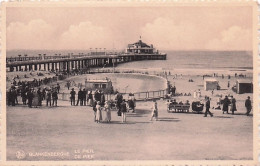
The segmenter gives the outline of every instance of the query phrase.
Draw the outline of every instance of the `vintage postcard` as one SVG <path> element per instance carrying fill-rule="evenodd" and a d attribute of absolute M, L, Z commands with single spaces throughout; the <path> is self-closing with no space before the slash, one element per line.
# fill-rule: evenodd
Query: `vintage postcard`
<path fill-rule="evenodd" d="M 207 1 L 203 2 L 185 1 L 71 1 L 49 2 L 14 1 L 1 4 L 1 132 L 1 165 L 177 165 L 258 165 L 259 141 L 258 127 L 259 121 L 258 56 L 258 4 L 254 1 Z"/>

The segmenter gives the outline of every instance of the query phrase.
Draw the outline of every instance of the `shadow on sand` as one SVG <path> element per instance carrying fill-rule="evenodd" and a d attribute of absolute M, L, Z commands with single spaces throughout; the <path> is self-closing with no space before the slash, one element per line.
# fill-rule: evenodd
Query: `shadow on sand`
<path fill-rule="evenodd" d="M 226 119 L 230 118 L 234 118 L 233 117 L 227 116 L 212 116 L 215 118 L 228 118 Z"/>
<path fill-rule="evenodd" d="M 111 121 L 110 123 L 104 122 L 101 123 L 106 124 L 122 124 L 126 125 L 127 123 L 127 125 L 132 124 L 136 124 L 140 123 L 144 124 L 153 123 L 149 121 L 145 122 L 137 122 L 131 121 L 127 121 L 123 123 L 122 121 Z"/>
<path fill-rule="evenodd" d="M 177 118 L 161 117 L 157 119 L 159 120 L 157 121 L 170 122 L 177 122 L 181 121 Z"/>

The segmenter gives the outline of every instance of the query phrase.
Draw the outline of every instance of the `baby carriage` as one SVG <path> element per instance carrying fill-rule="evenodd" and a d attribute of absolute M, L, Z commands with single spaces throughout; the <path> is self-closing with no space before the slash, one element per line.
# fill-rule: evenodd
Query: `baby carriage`
<path fill-rule="evenodd" d="M 203 110 L 204 104 L 203 104 L 199 101 L 195 101 L 193 102 L 192 103 L 192 111 L 194 112 L 201 113 Z"/>

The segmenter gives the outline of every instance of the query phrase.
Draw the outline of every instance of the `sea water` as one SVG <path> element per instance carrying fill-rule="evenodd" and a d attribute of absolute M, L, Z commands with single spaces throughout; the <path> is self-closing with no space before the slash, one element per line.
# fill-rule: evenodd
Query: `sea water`
<path fill-rule="evenodd" d="M 153 60 L 137 61 L 121 64 L 116 67 L 121 68 L 128 68 L 135 69 L 140 68 L 138 69 L 158 68 L 171 70 L 176 69 L 189 69 L 193 70 L 194 69 L 199 70 L 203 69 L 216 70 L 226 70 L 233 71 L 231 70 L 250 71 L 253 69 L 253 56 L 251 51 L 159 51 L 167 53 L 167 60 Z M 11 50 L 7 52 L 7 57 L 18 57 L 18 55 L 24 56 L 26 53 L 28 57 L 29 56 L 39 56 L 39 54 L 46 54 L 46 56 L 67 55 L 73 53 L 73 55 L 77 55 L 80 53 L 88 54 L 90 50 Z"/>

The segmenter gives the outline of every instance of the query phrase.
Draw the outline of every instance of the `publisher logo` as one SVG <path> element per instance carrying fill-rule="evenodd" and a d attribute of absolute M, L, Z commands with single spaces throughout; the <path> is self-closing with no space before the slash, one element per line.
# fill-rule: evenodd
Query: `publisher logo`
<path fill-rule="evenodd" d="M 20 150 L 16 152 L 16 155 L 17 159 L 24 159 L 26 156 L 25 152 L 22 150 Z"/>

